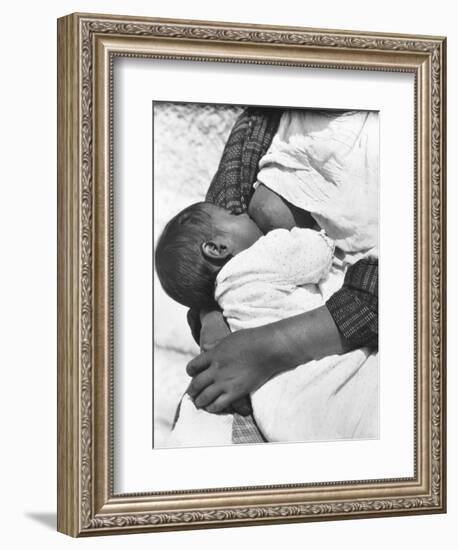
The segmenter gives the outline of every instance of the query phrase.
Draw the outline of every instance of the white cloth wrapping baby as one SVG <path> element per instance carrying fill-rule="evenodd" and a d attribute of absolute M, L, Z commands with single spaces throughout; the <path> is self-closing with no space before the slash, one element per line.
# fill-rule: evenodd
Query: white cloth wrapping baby
<path fill-rule="evenodd" d="M 377 354 L 361 349 L 339 356 L 332 356 L 300 366 L 273 378 L 251 395 L 254 416 L 264 436 L 270 441 L 313 441 L 333 439 L 376 438 L 378 434 L 378 377 Z M 294 228 L 290 231 L 282 229 L 272 231 L 229 261 L 218 274 L 215 295 L 232 331 L 256 327 L 311 310 L 324 304 L 325 300 L 342 285 L 345 267 L 334 255 L 334 243 L 321 231 Z M 184 397 L 179 418 L 167 446 L 231 444 L 231 415 L 212 415 L 196 409 L 189 398 Z"/>

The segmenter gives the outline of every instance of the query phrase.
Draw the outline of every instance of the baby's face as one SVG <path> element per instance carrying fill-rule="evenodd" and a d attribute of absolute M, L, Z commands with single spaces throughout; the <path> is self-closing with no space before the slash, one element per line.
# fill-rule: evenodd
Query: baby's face
<path fill-rule="evenodd" d="M 229 211 L 217 206 L 211 205 L 209 206 L 212 216 L 213 226 L 216 232 L 228 241 L 228 243 L 231 248 L 234 255 L 249 247 L 253 244 L 263 235 L 261 231 L 254 221 L 246 214 L 233 214 Z"/>

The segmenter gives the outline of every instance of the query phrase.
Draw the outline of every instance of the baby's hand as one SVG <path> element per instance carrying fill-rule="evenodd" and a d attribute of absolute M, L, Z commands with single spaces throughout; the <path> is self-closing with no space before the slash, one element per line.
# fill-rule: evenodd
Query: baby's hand
<path fill-rule="evenodd" d="M 218 342 L 230 334 L 230 330 L 225 321 L 224 317 L 220 311 L 212 311 L 203 315 L 201 321 L 202 325 L 200 335 L 200 347 L 202 351 L 208 351 L 214 348 Z"/>

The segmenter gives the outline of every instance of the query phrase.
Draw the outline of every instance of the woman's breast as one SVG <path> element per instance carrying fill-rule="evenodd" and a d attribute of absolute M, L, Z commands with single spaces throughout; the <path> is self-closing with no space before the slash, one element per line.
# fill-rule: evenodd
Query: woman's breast
<path fill-rule="evenodd" d="M 264 234 L 274 229 L 286 229 L 290 230 L 294 227 L 310 228 L 314 226 L 315 221 L 309 212 L 295 206 L 259 182 L 255 186 L 255 190 L 249 204 L 248 213 Z"/>

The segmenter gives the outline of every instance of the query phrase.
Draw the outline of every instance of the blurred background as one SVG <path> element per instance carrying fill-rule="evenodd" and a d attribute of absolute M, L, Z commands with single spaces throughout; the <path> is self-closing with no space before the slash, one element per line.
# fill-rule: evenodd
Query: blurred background
<path fill-rule="evenodd" d="M 165 224 L 177 213 L 190 204 L 203 200 L 211 180 L 217 169 L 225 144 L 236 118 L 242 111 L 244 107 L 227 105 L 153 102 L 153 180 L 154 244 L 158 239 Z M 192 337 L 186 321 L 187 309 L 170 299 L 164 292 L 154 271 L 154 342 L 153 377 L 154 381 L 153 416 L 153 447 L 163 447 L 165 439 L 171 428 L 177 404 L 190 381 L 185 371 L 186 363 L 200 351 Z"/>

